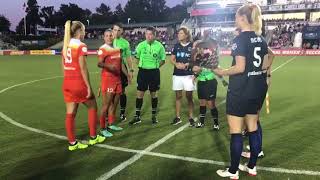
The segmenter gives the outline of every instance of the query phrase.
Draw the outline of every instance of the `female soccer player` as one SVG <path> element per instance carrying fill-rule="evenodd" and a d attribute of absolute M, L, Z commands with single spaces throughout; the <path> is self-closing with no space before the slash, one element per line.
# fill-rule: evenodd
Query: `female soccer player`
<path fill-rule="evenodd" d="M 180 116 L 181 111 L 181 107 L 182 91 L 186 91 L 186 97 L 188 102 L 189 118 L 190 126 L 194 126 L 193 111 L 194 107 L 193 98 L 193 92 L 196 88 L 193 80 L 194 78 L 192 71 L 186 69 L 186 65 L 190 63 L 191 59 L 191 56 L 193 45 L 191 41 L 191 34 L 186 27 L 181 27 L 178 31 L 178 38 L 179 42 L 174 46 L 171 57 L 171 61 L 174 66 L 173 79 L 173 85 L 172 89 L 176 92 L 176 116 L 173 120 L 172 125 L 176 125 L 182 122 Z"/>
<path fill-rule="evenodd" d="M 88 117 L 89 121 L 90 137 L 89 144 L 92 145 L 103 142 L 106 138 L 96 134 L 97 112 L 97 106 L 95 98 L 90 83 L 89 76 L 86 63 L 87 47 L 84 43 L 80 42 L 84 38 L 85 32 L 85 26 L 81 22 L 77 21 L 67 21 L 65 24 L 64 42 L 62 54 L 62 69 L 64 73 L 63 90 L 64 98 L 66 105 L 66 114 L 65 123 L 67 135 L 70 144 L 68 148 L 71 151 L 79 149 L 83 149 L 89 146 L 76 141 L 75 134 L 75 118 L 79 104 L 82 103 L 88 108 Z"/>
<path fill-rule="evenodd" d="M 222 69 L 218 68 L 213 71 L 218 75 L 225 76 L 230 76 L 229 81 L 229 87 L 227 95 L 227 117 L 231 139 L 230 147 L 231 155 L 231 167 L 225 170 L 218 170 L 217 174 L 222 177 L 227 177 L 231 179 L 239 179 L 238 169 L 245 171 L 254 176 L 257 174 L 256 167 L 257 156 L 260 151 L 259 138 L 257 131 L 257 127 L 258 113 L 262 99 L 261 99 L 266 82 L 263 72 L 270 67 L 270 63 L 268 60 L 268 49 L 267 44 L 261 36 L 262 18 L 260 6 L 253 4 L 246 4 L 239 8 L 236 14 L 236 26 L 241 29 L 240 35 L 235 38 L 232 48 L 233 63 L 229 69 Z M 243 122 L 246 123 L 248 130 L 251 156 L 248 164 L 239 166 L 243 143 L 241 131 L 242 129 Z"/>
<path fill-rule="evenodd" d="M 107 130 L 110 129 L 116 131 L 120 131 L 123 129 L 114 125 L 115 119 L 115 112 L 118 102 L 119 104 L 119 99 L 122 92 L 121 73 L 122 71 L 128 78 L 128 73 L 126 68 L 121 59 L 121 49 L 113 47 L 113 42 L 114 38 L 111 30 L 106 30 L 104 34 L 104 38 L 105 44 L 99 48 L 98 54 L 99 58 L 98 67 L 102 68 L 101 79 L 101 88 L 103 100 L 103 105 L 101 111 L 100 121 L 101 133 L 104 137 L 110 137 L 114 135 Z M 108 112 L 108 129 L 106 126 L 106 115 Z M 128 80 L 131 81 L 130 75 Z"/>

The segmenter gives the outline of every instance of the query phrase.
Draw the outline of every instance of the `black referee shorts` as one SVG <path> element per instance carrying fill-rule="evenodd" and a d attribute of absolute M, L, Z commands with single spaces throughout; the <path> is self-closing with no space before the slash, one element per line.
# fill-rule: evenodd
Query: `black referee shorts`
<path fill-rule="evenodd" d="M 121 71 L 120 75 L 121 79 L 121 82 L 123 90 L 128 86 L 128 79 L 126 75 Z M 127 66 L 125 65 L 126 70 L 127 68 Z"/>
<path fill-rule="evenodd" d="M 137 85 L 137 90 L 141 91 L 145 91 L 149 90 L 151 92 L 155 92 L 159 90 L 160 90 L 160 70 L 158 69 L 145 69 L 139 68 L 139 71 L 137 77 L 137 81 L 138 87 Z"/>
<path fill-rule="evenodd" d="M 197 85 L 198 99 L 213 100 L 217 99 L 216 98 L 217 88 L 217 80 L 215 79 L 211 80 L 203 81 L 198 81 Z"/>
<path fill-rule="evenodd" d="M 229 115 L 231 115 L 239 117 L 244 117 L 248 114 L 258 114 L 262 106 L 264 99 L 263 97 L 251 99 L 246 98 L 240 95 L 236 95 L 229 92 L 227 93 L 226 106 L 226 113 Z"/>

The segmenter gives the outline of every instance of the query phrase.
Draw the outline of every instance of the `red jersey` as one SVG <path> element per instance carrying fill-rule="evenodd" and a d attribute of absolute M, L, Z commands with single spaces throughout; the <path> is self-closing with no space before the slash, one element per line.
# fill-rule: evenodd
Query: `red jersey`
<path fill-rule="evenodd" d="M 121 51 L 120 49 L 111 47 L 110 45 L 104 44 L 104 45 L 100 47 L 98 53 L 99 59 L 104 59 L 105 64 L 108 65 L 112 65 L 115 67 L 116 71 L 114 72 L 109 71 L 107 68 L 103 68 L 102 71 L 101 75 L 105 80 L 105 78 L 113 82 L 121 82 L 121 75 L 120 77 L 121 71 L 122 62 L 121 59 Z"/>
<path fill-rule="evenodd" d="M 63 60 L 64 68 L 64 75 L 65 79 L 71 80 L 81 80 L 84 78 L 82 78 L 80 66 L 79 61 L 80 56 L 86 56 L 87 54 L 87 46 L 79 40 L 75 39 L 71 39 L 67 49 L 67 53 L 66 56 L 63 56 L 64 62 Z"/>
<path fill-rule="evenodd" d="M 67 49 L 67 53 L 65 57 L 63 55 L 64 74 L 63 91 L 65 102 L 75 102 L 79 103 L 87 101 L 88 99 L 86 98 L 87 94 L 87 88 L 84 81 L 82 76 L 79 62 L 80 56 L 84 56 L 87 55 L 87 46 L 79 40 L 75 39 L 71 39 Z"/>

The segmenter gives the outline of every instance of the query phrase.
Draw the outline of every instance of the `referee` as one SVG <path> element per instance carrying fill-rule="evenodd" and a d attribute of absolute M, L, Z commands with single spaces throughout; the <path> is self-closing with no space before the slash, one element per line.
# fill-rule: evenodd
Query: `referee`
<path fill-rule="evenodd" d="M 156 29 L 153 27 L 148 27 L 145 34 L 146 40 L 138 44 L 136 51 L 136 58 L 138 59 L 138 63 L 139 71 L 137 77 L 137 85 L 138 83 L 137 89 L 136 108 L 136 112 L 135 116 L 133 120 L 128 123 L 131 125 L 141 123 L 141 116 L 140 118 L 142 103 L 143 105 L 143 99 L 145 92 L 149 89 L 152 100 L 151 99 L 152 105 L 152 123 L 154 124 L 158 123 L 156 116 L 158 103 L 157 92 L 160 88 L 160 72 L 159 68 L 165 64 L 165 60 L 166 56 L 165 50 L 163 46 L 159 41 L 155 40 L 156 33 Z"/>
<path fill-rule="evenodd" d="M 113 24 L 113 29 L 112 29 L 114 37 L 113 46 L 122 50 L 121 56 L 123 64 L 124 64 L 126 68 L 130 68 L 128 70 L 128 74 L 132 80 L 133 76 L 133 71 L 134 73 L 133 67 L 131 53 L 130 45 L 128 41 L 122 37 L 123 31 L 123 25 L 120 23 L 115 23 L 117 24 Z M 128 85 L 128 79 L 126 75 L 121 71 L 122 92 L 120 96 L 120 120 L 125 122 L 126 118 L 125 113 L 127 101 L 127 97 L 126 94 L 125 89 Z"/>

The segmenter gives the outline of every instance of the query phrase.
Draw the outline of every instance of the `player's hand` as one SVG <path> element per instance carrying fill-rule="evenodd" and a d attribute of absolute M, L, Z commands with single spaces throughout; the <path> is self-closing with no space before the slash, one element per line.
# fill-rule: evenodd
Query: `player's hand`
<path fill-rule="evenodd" d="M 185 69 L 185 65 L 182 63 L 176 63 L 176 65 L 175 65 L 177 69 Z"/>
<path fill-rule="evenodd" d="M 92 93 L 91 87 L 88 87 L 87 90 L 87 94 L 86 98 L 89 99 L 91 98 L 93 94 Z"/>
<path fill-rule="evenodd" d="M 222 74 L 223 70 L 219 68 L 215 68 L 217 69 L 213 69 L 213 71 L 216 75 L 221 76 L 223 76 L 223 72 Z"/>
<path fill-rule="evenodd" d="M 269 89 L 271 85 L 271 77 L 267 77 L 267 83 Z"/>
<path fill-rule="evenodd" d="M 201 67 L 197 66 L 194 66 L 192 69 L 193 72 L 197 73 L 197 74 L 201 72 Z"/>

